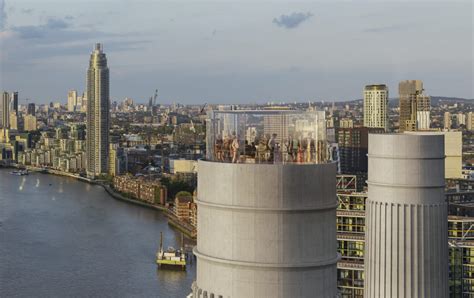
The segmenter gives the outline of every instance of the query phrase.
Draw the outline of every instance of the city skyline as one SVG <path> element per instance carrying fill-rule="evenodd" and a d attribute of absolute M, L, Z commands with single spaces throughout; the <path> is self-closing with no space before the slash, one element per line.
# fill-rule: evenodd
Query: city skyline
<path fill-rule="evenodd" d="M 28 98 L 39 103 L 66 101 L 68 90 L 78 90 L 80 95 L 85 89 L 83 81 L 84 63 L 91 43 L 103 42 L 113 68 L 111 99 L 118 100 L 129 97 L 145 104 L 155 89 L 159 90 L 158 103 L 246 103 L 274 101 L 342 101 L 362 98 L 362 86 L 370 84 L 386 84 L 390 90 L 396 90 L 398 82 L 407 79 L 420 79 L 429 87 L 429 95 L 474 98 L 472 79 L 471 10 L 473 4 L 466 2 L 428 4 L 425 0 L 410 4 L 413 9 L 405 10 L 402 2 L 372 3 L 330 3 L 326 2 L 290 4 L 280 1 L 273 4 L 242 2 L 241 6 L 228 3 L 213 4 L 206 2 L 183 6 L 178 3 L 123 2 L 132 13 L 124 13 L 120 5 L 109 6 L 107 0 L 91 5 L 70 0 L 67 8 L 48 3 L 35 4 L 27 1 L 0 0 L 0 43 L 2 48 L 0 89 L 19 90 L 21 102 Z M 96 18 L 106 14 L 113 18 Z M 121 22 L 110 21 L 120 16 Z"/>

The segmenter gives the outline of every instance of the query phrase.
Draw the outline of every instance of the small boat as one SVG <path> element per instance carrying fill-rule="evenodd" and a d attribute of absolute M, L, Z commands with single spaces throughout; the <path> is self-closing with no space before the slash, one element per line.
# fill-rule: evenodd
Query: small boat
<path fill-rule="evenodd" d="M 10 172 L 10 174 L 18 176 L 22 176 L 30 174 L 28 172 L 28 170 L 18 170 Z"/>
<path fill-rule="evenodd" d="M 166 266 L 173 267 L 181 267 L 184 271 L 186 268 L 186 255 L 182 247 L 179 249 L 174 249 L 173 247 L 169 247 L 166 251 L 163 248 L 163 243 L 162 232 L 160 232 L 160 248 L 156 255 L 156 262 L 159 268 L 162 268 Z M 183 234 L 181 241 L 181 246 L 183 246 Z"/>

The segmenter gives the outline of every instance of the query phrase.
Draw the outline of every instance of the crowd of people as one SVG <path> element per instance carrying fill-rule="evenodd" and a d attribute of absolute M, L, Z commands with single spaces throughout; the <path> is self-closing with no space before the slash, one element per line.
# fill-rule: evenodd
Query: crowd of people
<path fill-rule="evenodd" d="M 250 143 L 247 141 L 240 141 L 234 133 L 231 137 L 217 137 L 214 146 L 214 161 L 222 162 L 239 163 L 304 163 L 317 162 L 318 158 L 317 154 L 318 148 L 318 143 L 314 138 L 310 137 L 305 138 L 301 137 L 296 139 L 292 138 L 285 138 L 281 141 L 275 133 Z"/>

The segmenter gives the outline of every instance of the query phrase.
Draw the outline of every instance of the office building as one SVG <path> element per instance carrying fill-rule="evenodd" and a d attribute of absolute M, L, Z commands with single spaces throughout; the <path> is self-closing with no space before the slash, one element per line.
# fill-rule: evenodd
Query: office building
<path fill-rule="evenodd" d="M 364 126 L 371 128 L 382 128 L 386 131 L 388 131 L 388 100 L 389 96 L 388 87 L 385 85 L 380 84 L 378 85 L 369 85 L 365 86 L 364 91 Z"/>
<path fill-rule="evenodd" d="M 367 163 L 368 141 L 369 132 L 374 133 L 382 133 L 386 130 L 383 128 L 354 127 L 355 128 L 339 128 L 337 136 L 338 140 L 339 153 L 340 171 L 343 174 L 358 174 L 367 173 Z"/>
<path fill-rule="evenodd" d="M 12 92 L 11 97 L 11 112 L 14 112 L 17 116 L 19 111 L 18 108 L 18 100 L 19 100 L 18 96 L 18 92 Z"/>
<path fill-rule="evenodd" d="M 30 115 L 35 116 L 36 114 L 36 108 L 35 103 L 29 103 L 27 106 L 27 114 Z"/>
<path fill-rule="evenodd" d="M 399 126 L 399 132 L 410 131 L 415 131 L 422 128 L 417 126 L 427 127 L 425 123 L 418 121 L 418 112 L 424 111 L 430 113 L 430 97 L 424 94 L 423 82 L 419 80 L 407 80 L 399 83 L 399 105 L 400 109 Z M 422 117 L 426 118 L 426 114 Z"/>
<path fill-rule="evenodd" d="M 296 161 L 280 162 L 278 149 L 282 143 L 274 142 L 273 159 L 260 162 L 254 153 L 244 152 L 242 146 L 232 153 L 242 157 L 236 162 L 221 158 L 219 147 L 214 146 L 222 134 L 222 130 L 216 130 L 219 115 L 223 113 L 233 113 L 237 123 L 236 130 L 243 132 L 232 141 L 244 144 L 246 128 L 245 118 L 251 120 L 262 119 L 261 123 L 251 123 L 260 129 L 257 133 L 259 139 L 263 134 L 263 116 L 267 111 L 235 111 L 221 112 L 213 111 L 208 122 L 207 146 L 214 149 L 206 152 L 206 159 L 198 162 L 198 181 L 197 216 L 198 242 L 194 252 L 197 258 L 197 280 L 193 284 L 191 297 L 301 297 L 335 297 L 337 293 L 336 274 L 338 257 L 336 243 L 336 221 L 335 187 L 336 167 L 335 163 L 323 163 Z M 287 114 L 289 127 L 294 127 L 293 114 L 302 113 L 314 119 L 312 112 L 280 111 Z M 297 138 L 294 129 L 288 129 L 288 138 Z M 274 115 L 281 112 L 271 111 Z"/>
<path fill-rule="evenodd" d="M 78 101 L 77 92 L 76 90 L 70 90 L 68 93 L 68 97 L 67 108 L 69 112 L 75 112 L 78 105 Z"/>
<path fill-rule="evenodd" d="M 9 123 L 10 105 L 10 96 L 8 92 L 3 92 L 0 104 L 0 127 L 6 129 L 10 128 L 9 127 Z"/>
<path fill-rule="evenodd" d="M 99 175 L 108 173 L 109 159 L 109 127 L 110 123 L 109 114 L 109 69 L 107 65 L 107 59 L 101 44 L 96 44 L 94 50 L 91 54 L 88 72 L 87 73 L 87 94 L 88 102 L 86 119 L 87 131 L 86 139 L 87 155 L 87 172 L 89 177 L 95 177 Z"/>
<path fill-rule="evenodd" d="M 415 134 L 369 134 L 369 148 L 368 197 L 366 207 L 365 278 L 365 297 L 448 297 L 448 255 L 447 206 L 444 193 L 444 136 L 427 133 Z"/>

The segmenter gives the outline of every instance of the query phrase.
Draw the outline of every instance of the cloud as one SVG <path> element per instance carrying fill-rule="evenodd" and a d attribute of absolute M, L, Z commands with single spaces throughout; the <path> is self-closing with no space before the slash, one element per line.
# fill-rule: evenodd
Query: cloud
<path fill-rule="evenodd" d="M 65 29 L 71 26 L 70 25 L 70 24 L 63 20 L 59 18 L 58 18 L 53 17 L 48 19 L 45 26 L 50 29 Z"/>
<path fill-rule="evenodd" d="M 408 27 L 408 25 L 392 25 L 390 26 L 386 26 L 369 28 L 365 29 L 364 32 L 371 33 L 382 33 L 396 31 L 402 30 Z"/>
<path fill-rule="evenodd" d="M 0 0 L 0 32 L 5 30 L 7 22 L 7 15 L 5 7 L 5 0 Z"/>
<path fill-rule="evenodd" d="M 277 26 L 282 27 L 288 29 L 292 29 L 297 27 L 303 22 L 307 20 L 313 16 L 313 14 L 309 12 L 304 13 L 300 12 L 293 12 L 292 14 L 288 15 L 281 15 L 280 17 L 276 18 L 273 19 L 272 23 L 276 24 Z"/>
<path fill-rule="evenodd" d="M 71 24 L 62 19 L 54 17 L 51 17 L 46 20 L 46 23 L 40 25 L 34 26 L 29 25 L 27 26 L 15 26 L 11 28 L 12 31 L 19 34 L 19 37 L 23 39 L 35 39 L 42 38 L 46 36 L 57 35 L 58 32 L 71 27 Z"/>
<path fill-rule="evenodd" d="M 21 12 L 24 14 L 30 14 L 34 12 L 34 9 L 28 8 L 30 9 L 21 9 Z"/>

